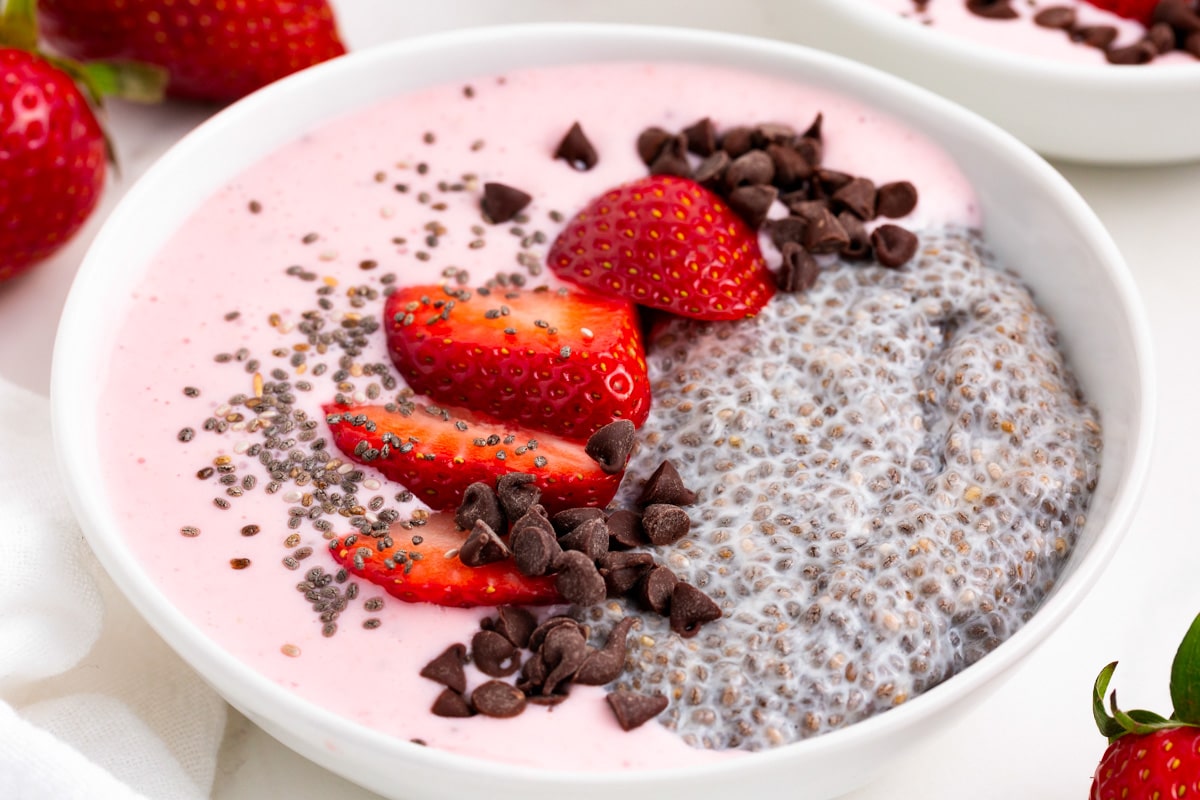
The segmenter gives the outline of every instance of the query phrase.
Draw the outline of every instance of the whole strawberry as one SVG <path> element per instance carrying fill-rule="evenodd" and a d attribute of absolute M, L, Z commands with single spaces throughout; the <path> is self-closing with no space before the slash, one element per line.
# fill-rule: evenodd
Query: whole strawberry
<path fill-rule="evenodd" d="M 1116 662 L 1106 665 L 1096 680 L 1093 696 L 1093 712 L 1100 732 L 1109 738 L 1110 743 L 1095 772 L 1090 795 L 1091 800 L 1159 800 L 1200 796 L 1200 616 L 1197 616 L 1186 634 L 1173 662 L 1170 681 L 1170 692 L 1174 710 L 1169 719 L 1145 710 L 1122 711 L 1117 707 L 1115 690 L 1110 697 L 1111 716 L 1105 708 L 1104 699 Z"/>
<path fill-rule="evenodd" d="M 613 189 L 593 200 L 567 224 L 550 249 L 546 263 L 560 277 L 608 295 L 688 317 L 710 320 L 736 319 L 756 314 L 774 294 L 775 284 L 760 251 L 757 235 L 720 197 L 689 179 L 667 175 L 652 175 Z"/>
<path fill-rule="evenodd" d="M 282 77 L 344 53 L 332 10 L 326 0 L 191 0 L 182 3 L 169 0 L 42 0 L 39 14 L 46 39 L 61 52 L 79 59 L 129 59 L 161 66 L 169 71 L 168 94 L 177 97 L 222 102 L 237 99 Z"/>
<path fill-rule="evenodd" d="M 79 64 L 61 59 L 50 59 L 38 53 L 33 3 L 26 1 L 5 3 L 0 18 L 0 281 L 10 279 L 50 256 L 76 233 L 95 208 L 104 186 L 108 145 L 93 110 L 102 95 L 111 94 L 149 100 L 161 93 L 161 76 L 133 65 Z"/>

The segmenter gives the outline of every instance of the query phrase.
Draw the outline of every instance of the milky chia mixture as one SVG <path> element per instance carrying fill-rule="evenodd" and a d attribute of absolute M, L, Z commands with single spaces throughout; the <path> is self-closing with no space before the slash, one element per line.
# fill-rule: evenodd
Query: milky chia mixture
<path fill-rule="evenodd" d="M 101 400 L 101 435 L 115 517 L 127 541 L 168 601 L 230 655 L 299 697 L 388 735 L 504 763 L 596 770 L 687 766 L 836 729 L 909 699 L 985 655 L 1030 617 L 1059 574 L 1082 525 L 1100 458 L 1100 430 L 1055 347 L 1053 328 L 1018 281 L 977 256 L 978 205 L 962 171 L 932 142 L 849 98 L 786 80 L 698 64 L 606 64 L 531 70 L 413 92 L 327 124 L 244 171 L 202 204 L 161 251 L 130 295 Z M 410 399 L 388 356 L 381 323 L 385 298 L 398 286 L 435 283 L 474 288 L 490 280 L 530 288 L 553 280 L 544 267 L 549 245 L 568 217 L 595 196 L 647 172 L 634 141 L 647 125 L 675 131 L 710 114 L 725 126 L 770 121 L 804 131 L 823 113 L 825 165 L 885 183 L 913 180 L 921 199 L 895 219 L 921 236 L 918 258 L 897 270 L 855 261 L 828 265 L 808 292 L 778 294 L 755 319 L 722 323 L 670 322 L 647 337 L 653 404 L 616 504 L 633 508 L 646 478 L 668 457 L 697 496 L 686 538 L 652 550 L 655 559 L 718 602 L 726 614 L 689 639 L 671 633 L 668 620 L 620 598 L 573 610 L 598 648 L 621 616 L 635 616 L 624 673 L 607 687 L 572 685 L 569 702 L 506 719 L 453 719 L 430 713 L 443 687 L 418 673 L 452 642 L 471 641 L 490 610 L 403 603 L 341 568 L 329 553 L 329 540 L 352 533 L 416 541 L 439 521 L 405 489 L 337 451 L 322 406 L 340 396 L 377 405 Z M 616 687 L 670 698 L 659 722 L 621 731 L 604 699 Z M 481 186 L 491 180 L 518 186 L 533 198 L 521 214 L 497 226 L 480 217 Z M 571 120 L 580 121 L 600 160 L 586 171 L 551 156 Z"/>
<path fill-rule="evenodd" d="M 691 532 L 664 560 L 681 578 L 704 589 L 727 613 L 692 640 L 673 637 L 661 619 L 645 614 L 623 681 L 639 690 L 677 696 L 662 719 L 693 745 L 757 749 L 836 729 L 901 703 L 978 660 L 1024 624 L 1050 590 L 1083 525 L 1100 458 L 1100 427 L 1055 348 L 1055 330 L 1016 278 L 985 265 L 972 234 L 925 234 L 918 263 L 897 271 L 846 265 L 827 270 L 807 295 L 778 295 L 756 319 L 730 325 L 674 320 L 647 343 L 655 399 L 641 449 L 630 463 L 630 474 L 644 474 L 668 456 L 698 495 Z"/>

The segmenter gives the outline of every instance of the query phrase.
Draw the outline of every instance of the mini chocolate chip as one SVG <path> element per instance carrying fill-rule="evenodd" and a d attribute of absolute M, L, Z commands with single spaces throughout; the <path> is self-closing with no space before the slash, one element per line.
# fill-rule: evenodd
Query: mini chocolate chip
<path fill-rule="evenodd" d="M 823 145 L 820 139 L 808 136 L 804 136 L 795 143 L 795 148 L 808 164 L 815 168 L 819 166 L 823 159 Z"/>
<path fill-rule="evenodd" d="M 572 550 L 581 552 L 593 560 L 600 558 L 609 549 L 609 532 L 606 521 L 602 518 L 594 518 L 583 523 L 558 539 L 560 546 L 565 550 Z"/>
<path fill-rule="evenodd" d="M 467 649 L 464 644 L 453 644 L 431 661 L 420 671 L 420 675 L 450 688 L 460 693 L 465 692 L 466 688 L 466 679 L 463 665 L 466 661 Z"/>
<path fill-rule="evenodd" d="M 995 20 L 1014 19 L 1020 15 L 1011 7 L 1010 0 L 967 0 L 966 7 L 970 12 L 982 17 Z"/>
<path fill-rule="evenodd" d="M 497 616 L 493 624 L 493 629 L 502 635 L 514 645 L 522 648 L 528 645 L 530 636 L 537 625 L 535 617 L 527 610 L 518 606 L 500 606 L 497 610 Z"/>
<path fill-rule="evenodd" d="M 688 178 L 692 178 L 692 168 L 686 157 L 678 154 L 669 147 L 650 165 L 649 170 L 652 175 L 668 175 Z"/>
<path fill-rule="evenodd" d="M 720 143 L 721 149 L 727 153 L 731 159 L 736 159 L 753 149 L 753 130 L 747 127 L 739 126 L 727 130 L 721 138 Z"/>
<path fill-rule="evenodd" d="M 806 193 L 794 192 L 780 198 L 794 215 L 799 217 L 805 221 L 806 225 L 819 218 L 829 209 L 829 201 L 825 199 L 811 199 L 807 197 Z"/>
<path fill-rule="evenodd" d="M 791 293 L 806 291 L 815 284 L 820 273 L 820 268 L 814 257 L 802 246 L 794 242 L 786 242 L 781 250 L 782 260 L 777 280 L 778 287 L 782 292 Z"/>
<path fill-rule="evenodd" d="M 667 708 L 669 702 L 667 698 L 661 695 L 646 695 L 622 689 L 608 694 L 606 698 L 622 730 L 627 732 L 635 729 L 656 717 Z"/>
<path fill-rule="evenodd" d="M 771 144 L 766 148 L 766 152 L 771 159 L 774 167 L 774 184 L 784 190 L 790 189 L 813 174 L 813 166 L 794 147 L 778 144 Z"/>
<path fill-rule="evenodd" d="M 696 494 L 685 486 L 681 477 L 672 463 L 665 459 L 646 481 L 638 502 L 639 506 L 644 506 L 656 503 L 667 503 L 682 506 L 690 505 L 696 502 Z"/>
<path fill-rule="evenodd" d="M 716 152 L 717 146 L 717 140 L 715 127 L 710 118 L 706 117 L 684 129 L 683 133 L 686 138 L 688 150 L 702 157 L 710 156 Z"/>
<path fill-rule="evenodd" d="M 853 175 L 844 172 L 822 168 L 817 170 L 816 174 L 817 180 L 820 186 L 827 194 L 831 195 L 844 186 L 848 184 L 854 179 Z"/>
<path fill-rule="evenodd" d="M 455 514 L 455 523 L 462 530 L 472 530 L 476 521 L 482 520 L 496 531 L 504 531 L 506 520 L 498 499 L 492 487 L 481 481 L 469 485 L 465 491 L 463 499 Z"/>
<path fill-rule="evenodd" d="M 598 155 L 594 147 L 584 133 L 579 123 L 575 121 L 561 141 L 554 155 L 555 158 L 564 160 L 575 169 L 581 171 L 588 171 L 598 163 Z"/>
<path fill-rule="evenodd" d="M 756 126 L 753 133 L 755 146 L 764 150 L 769 144 L 791 144 L 797 137 L 797 133 L 792 126 L 782 123 L 763 123 Z"/>
<path fill-rule="evenodd" d="M 675 135 L 659 127 L 651 127 L 644 130 L 638 137 L 636 147 L 640 158 L 646 166 L 650 166 L 658 157 L 662 153 L 665 146 Z"/>
<path fill-rule="evenodd" d="M 657 546 L 664 546 L 672 544 L 686 536 L 690 529 L 690 519 L 683 509 L 671 504 L 657 503 L 646 506 L 643 513 L 642 522 L 643 528 L 650 542 Z"/>
<path fill-rule="evenodd" d="M 832 195 L 832 199 L 836 205 L 850 211 L 862 221 L 871 221 L 876 215 L 876 187 L 871 180 L 861 177 L 856 177 L 836 190 Z"/>
<path fill-rule="evenodd" d="M 808 223 L 804 218 L 793 215 L 772 220 L 767 223 L 767 229 L 772 241 L 778 249 L 782 250 L 785 244 L 790 242 L 801 245 Z"/>
<path fill-rule="evenodd" d="M 562 551 L 549 523 L 545 522 L 544 526 L 532 523 L 514 525 L 509 538 L 509 544 L 516 567 L 524 575 L 534 577 L 546 575 Z M 532 518 L 542 519 L 536 515 L 526 515 L 522 521 Z"/>
<path fill-rule="evenodd" d="M 534 504 L 538 503 L 542 492 L 535 483 L 535 475 L 528 473 L 506 473 L 497 479 L 496 493 L 500 504 L 508 520 L 516 520 L 524 516 Z"/>
<path fill-rule="evenodd" d="M 824 208 L 816 215 L 810 219 L 805 235 L 804 247 L 812 254 L 823 254 L 839 252 L 849 241 L 847 233 L 828 208 Z"/>
<path fill-rule="evenodd" d="M 1138 65 L 1145 64 L 1153 60 L 1157 52 L 1154 45 L 1147 41 L 1141 41 L 1125 47 L 1110 47 L 1105 52 L 1106 59 L 1110 64 L 1119 65 Z"/>
<path fill-rule="evenodd" d="M 876 228 L 871 234 L 871 241 L 878 263 L 884 267 L 893 268 L 901 266 L 907 262 L 915 255 L 918 248 L 918 238 L 913 233 L 902 227 L 891 224 L 885 224 Z"/>
<path fill-rule="evenodd" d="M 480 630 L 472 638 L 471 649 L 473 662 L 480 671 L 492 677 L 504 677 L 517 671 L 520 665 L 520 657 L 517 648 L 503 635 L 494 631 Z"/>
<path fill-rule="evenodd" d="M 778 194 L 778 190 L 774 186 L 764 185 L 740 186 L 730 192 L 727 200 L 730 207 L 754 230 L 760 228 L 766 219 L 768 213 Z"/>
<path fill-rule="evenodd" d="M 484 183 L 484 190 L 481 207 L 485 221 L 494 224 L 498 224 L 510 221 L 531 202 L 532 197 L 523 191 L 504 184 L 493 182 Z"/>
<path fill-rule="evenodd" d="M 722 615 L 720 607 L 704 592 L 693 585 L 680 581 L 675 586 L 672 593 L 670 608 L 670 629 L 684 638 L 690 638 L 696 635 L 703 624 L 719 619 Z"/>
<path fill-rule="evenodd" d="M 607 474 L 617 474 L 623 471 L 633 448 L 636 432 L 634 424 L 625 418 L 608 423 L 593 433 L 586 442 L 585 451 L 601 468 Z"/>
<path fill-rule="evenodd" d="M 1068 30 L 1074 27 L 1076 22 L 1076 13 L 1074 8 L 1067 6 L 1053 6 L 1042 9 L 1035 14 L 1033 19 L 1036 24 L 1042 27 L 1053 29 Z"/>
<path fill-rule="evenodd" d="M 627 549 L 643 545 L 648 541 L 642 528 L 640 515 L 635 512 L 624 509 L 618 509 L 608 516 L 606 522 L 610 537 L 609 548 Z"/>
<path fill-rule="evenodd" d="M 627 651 L 627 637 L 634 623 L 634 618 L 625 617 L 613 626 L 602 649 L 594 650 L 588 654 L 573 678 L 574 682 L 583 685 L 604 685 L 617 679 L 623 670 Z"/>
<path fill-rule="evenodd" d="M 523 692 L 511 685 L 499 680 L 490 680 L 477 687 L 471 694 L 471 703 L 478 713 L 491 717 L 500 718 L 509 718 L 519 715 L 526 707 L 526 698 Z"/>
<path fill-rule="evenodd" d="M 477 567 L 507 559 L 511 554 L 508 548 L 498 535 L 487 523 L 480 519 L 475 524 L 467 538 L 459 548 L 459 560 L 468 567 Z"/>
<path fill-rule="evenodd" d="M 555 586 L 564 599 L 574 604 L 586 606 L 601 602 L 606 596 L 607 587 L 604 579 L 600 575 L 593 560 L 582 552 L 574 551 L 565 551 L 558 557 L 555 565 L 558 570 L 555 579 Z"/>
<path fill-rule="evenodd" d="M 606 515 L 602 509 L 595 507 L 576 507 L 561 511 L 551 516 L 551 522 L 557 535 L 561 536 L 573 530 L 584 522 L 593 519 L 602 518 Z"/>
<path fill-rule="evenodd" d="M 724 184 L 725 174 L 732 160 L 726 152 L 720 150 L 705 158 L 694 171 L 693 180 L 711 189 L 715 189 Z"/>
<path fill-rule="evenodd" d="M 527 694 L 532 695 L 540 691 L 550 671 L 540 653 L 535 652 L 525 660 L 521 668 L 521 680 L 517 682 L 517 687 Z"/>
<path fill-rule="evenodd" d="M 812 123 L 806 131 L 801 134 L 801 138 L 809 138 L 819 142 L 822 140 L 823 113 L 818 112 Z"/>
<path fill-rule="evenodd" d="M 918 194 L 914 185 L 907 181 L 886 183 L 878 188 L 876 200 L 876 211 L 878 216 L 895 219 L 908 215 L 916 207 L 918 200 Z"/>
<path fill-rule="evenodd" d="M 863 221 L 855 214 L 847 210 L 841 212 L 837 217 L 848 237 L 848 241 L 840 252 L 843 257 L 850 260 L 866 260 L 872 257 L 872 252 L 869 235 Z"/>
<path fill-rule="evenodd" d="M 599 571 L 605 582 L 607 597 L 620 597 L 625 595 L 635 587 L 642 576 L 654 566 L 653 556 L 645 552 L 616 552 L 610 551 L 598 560 Z"/>
<path fill-rule="evenodd" d="M 1071 33 L 1072 40 L 1081 42 L 1086 45 L 1102 49 L 1108 48 L 1117 38 L 1118 32 L 1114 26 L 1098 25 L 1075 28 Z"/>
<path fill-rule="evenodd" d="M 1152 22 L 1156 23 L 1160 22 L 1168 24 L 1182 37 L 1186 37 L 1187 34 L 1200 32 L 1200 15 L 1194 6 L 1192 0 L 1160 0 L 1155 7 L 1152 16 Z"/>
<path fill-rule="evenodd" d="M 560 626 L 569 626 L 579 630 L 582 636 L 582 629 L 578 621 L 567 615 L 556 615 L 545 620 L 535 628 L 531 634 L 527 647 L 532 651 L 540 651 L 549 632 Z"/>
<path fill-rule="evenodd" d="M 1175 49 L 1177 42 L 1175 31 L 1169 24 L 1161 22 L 1152 24 L 1146 33 L 1146 39 L 1153 47 L 1158 55 L 1169 52 Z"/>
<path fill-rule="evenodd" d="M 435 700 L 430 711 L 436 716 L 456 718 L 473 716 L 474 712 L 463 695 L 453 689 L 447 688 L 442 691 Z"/>
<path fill-rule="evenodd" d="M 537 694 L 532 694 L 527 697 L 527 701 L 529 704 L 547 707 L 552 707 L 558 705 L 568 699 L 568 694 L 556 694 L 547 695 Z"/>
<path fill-rule="evenodd" d="M 745 185 L 751 185 L 770 184 L 774 176 L 774 165 L 769 155 L 759 150 L 752 150 L 734 159 L 727 170 L 725 176 L 726 186 L 731 189 Z"/>
<path fill-rule="evenodd" d="M 637 586 L 635 595 L 640 605 L 645 609 L 663 616 L 669 616 L 670 612 L 672 595 L 676 585 L 679 581 L 677 577 L 668 567 L 661 565 L 656 565 L 642 577 Z"/>
<path fill-rule="evenodd" d="M 573 679 L 585 661 L 590 651 L 582 634 L 577 630 L 561 626 L 548 633 L 539 654 L 549 669 L 539 693 L 545 695 L 553 694 L 560 686 Z"/>

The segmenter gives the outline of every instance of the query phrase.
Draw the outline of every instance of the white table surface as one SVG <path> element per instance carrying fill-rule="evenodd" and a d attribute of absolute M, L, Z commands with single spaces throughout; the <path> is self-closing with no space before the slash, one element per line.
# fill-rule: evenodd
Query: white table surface
<path fill-rule="evenodd" d="M 1193 456 L 1200 451 L 1200 425 L 1195 424 L 1200 386 L 1194 355 L 1200 338 L 1194 328 L 1200 293 L 1196 231 L 1200 224 L 1200 163 L 1157 168 L 1121 169 L 1059 164 L 1059 169 L 1078 189 L 1108 227 L 1131 267 L 1150 319 L 1158 369 L 1160 430 L 1144 499 L 1127 538 L 1093 593 L 1005 686 L 962 721 L 922 745 L 908 761 L 892 769 L 873 785 L 848 796 L 852 800 L 959 797 L 1047 799 L 1085 796 L 1104 743 L 1090 719 L 1090 686 L 1098 669 L 1113 658 L 1123 661 L 1116 678 L 1124 706 L 1150 706 L 1166 712 L 1169 665 L 1178 639 L 1200 607 L 1200 585 L 1195 568 L 1200 552 L 1200 528 L 1191 517 Z M 420 4 L 387 0 L 334 0 L 343 33 L 352 50 L 389 40 L 459 26 L 504 22 L 577 19 L 688 25 L 783 38 L 795 37 L 793 0 L 732 3 L 713 0 L 606 0 L 467 0 Z M 0 286 L 0 376 L 47 394 L 54 332 L 71 281 L 92 237 L 124 191 L 166 149 L 213 110 L 174 104 L 148 108 L 111 104 L 108 123 L 122 164 L 121 177 L 111 180 L 99 211 L 70 246 L 26 277 Z M 323 797 L 362 800 L 377 797 L 293 754 L 232 710 L 213 795 L 216 800 L 247 800 L 266 796 Z"/>

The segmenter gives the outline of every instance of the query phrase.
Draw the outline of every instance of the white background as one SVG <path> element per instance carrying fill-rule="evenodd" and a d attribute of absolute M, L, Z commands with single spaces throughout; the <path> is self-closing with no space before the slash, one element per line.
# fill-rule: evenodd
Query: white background
<path fill-rule="evenodd" d="M 1200 336 L 1194 328 L 1199 295 L 1200 164 L 1130 169 L 1055 164 L 1101 216 L 1127 259 L 1148 310 L 1159 375 L 1160 424 L 1147 490 L 1133 526 L 1110 568 L 1080 608 L 1001 690 L 960 723 L 926 742 L 912 757 L 870 787 L 848 796 L 854 800 L 905 798 L 1083 798 L 1104 745 L 1090 718 L 1090 687 L 1097 670 L 1110 660 L 1122 660 L 1115 681 L 1125 706 L 1147 706 L 1168 713 L 1167 678 L 1175 645 L 1200 607 L 1200 529 L 1191 503 L 1199 496 L 1192 479 L 1200 436 L 1200 383 L 1194 363 Z M 467 25 L 540 20 L 597 20 L 686 25 L 804 41 L 804 13 L 816 13 L 804 0 L 763 0 L 759 2 L 587 0 L 464 0 L 422 4 L 392 0 L 334 0 L 342 31 L 352 50 L 411 35 Z M 111 104 L 108 123 L 121 161 L 121 176 L 112 178 L 100 208 L 81 235 L 56 257 L 22 279 L 0 286 L 0 374 L 19 384 L 47 393 L 54 332 L 70 283 L 91 238 L 119 198 L 158 155 L 212 112 L 212 108 L 172 104 L 147 108 Z M 244 800 L 269 796 L 316 797 L 367 800 L 374 796 L 294 755 L 232 710 L 213 797 L 219 800 Z M 790 786 L 780 792 L 795 797 L 803 786 Z"/>

